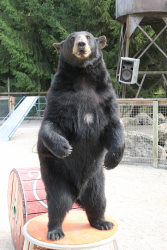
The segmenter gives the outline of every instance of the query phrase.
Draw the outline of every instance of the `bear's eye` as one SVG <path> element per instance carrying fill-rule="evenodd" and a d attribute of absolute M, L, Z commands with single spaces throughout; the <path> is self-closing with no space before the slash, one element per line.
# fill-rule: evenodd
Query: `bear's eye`
<path fill-rule="evenodd" d="M 73 36 L 70 40 L 72 43 L 74 41 L 74 37 Z"/>
<path fill-rule="evenodd" d="M 88 36 L 86 36 L 89 41 L 90 37 L 87 35 Z"/>

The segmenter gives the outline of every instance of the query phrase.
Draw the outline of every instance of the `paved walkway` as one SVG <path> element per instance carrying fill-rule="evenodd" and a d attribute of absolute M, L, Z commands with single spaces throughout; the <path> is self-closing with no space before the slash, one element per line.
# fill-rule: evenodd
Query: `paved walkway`
<path fill-rule="evenodd" d="M 111 217 L 119 222 L 122 229 L 118 241 L 119 239 L 120 250 L 167 250 L 167 170 L 163 169 L 155 169 L 147 165 L 132 165 L 120 164 L 118 167 L 110 171 L 105 171 L 106 181 L 106 188 L 107 206 L 106 213 Z M 9 142 L 0 142 L 0 164 L 1 168 L 0 181 L 0 198 L 1 202 L 0 209 L 0 250 L 14 250 L 12 243 L 10 232 L 10 228 L 8 220 L 7 201 L 7 190 L 9 174 L 12 168 L 32 167 L 39 166 L 39 162 L 37 154 L 32 152 L 32 148 L 36 149 L 35 143 L 36 144 L 40 123 L 39 121 L 33 121 L 29 123 L 26 119 Z M 97 248 L 100 250 L 113 250 L 112 244 Z"/>

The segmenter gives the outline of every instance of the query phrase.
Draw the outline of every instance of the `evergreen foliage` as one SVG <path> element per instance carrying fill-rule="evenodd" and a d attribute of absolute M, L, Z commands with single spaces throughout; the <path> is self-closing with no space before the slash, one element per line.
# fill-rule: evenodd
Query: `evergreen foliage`
<path fill-rule="evenodd" d="M 58 52 L 53 48 L 53 43 L 63 41 L 71 32 L 87 30 L 96 37 L 103 35 L 107 36 L 107 46 L 102 50 L 107 68 L 110 74 L 114 86 L 115 80 L 117 64 L 121 25 L 115 19 L 115 0 L 1 0 L 0 3 L 0 92 L 7 90 L 7 78 L 10 78 L 11 87 L 11 91 L 36 91 L 40 88 L 40 91 L 47 91 L 51 83 L 51 75 L 56 73 L 58 62 Z M 140 70 L 157 70 L 154 63 L 145 55 L 141 58 Z M 163 67 L 163 56 L 159 55 L 154 45 L 148 51 L 162 69 Z M 140 45 L 149 40 L 137 28 L 133 35 Z M 130 39 L 130 57 L 134 56 L 139 47 L 133 39 Z M 152 77 L 147 79 L 147 84 L 142 87 L 141 93 L 144 93 L 152 84 Z M 145 28 L 151 37 L 155 37 L 153 29 L 149 26 Z M 164 90 L 164 82 L 151 92 L 151 96 L 155 90 L 158 94 L 158 88 L 161 87 L 161 95 Z M 126 97 L 134 97 L 134 93 L 127 89 L 127 93 Z M 120 95 L 121 97 L 122 84 L 119 84 Z M 159 38 L 158 45 L 162 44 Z M 137 89 L 136 84 L 132 88 Z"/>
<path fill-rule="evenodd" d="M 115 78 L 115 67 L 117 59 L 117 52 L 118 50 L 116 44 L 119 37 L 119 31 L 120 25 L 113 19 L 115 16 L 115 1 L 105 0 L 107 1 L 99 0 L 90 1 L 88 0 L 44 0 L 1 0 L 0 7 L 0 69 L 0 86 L 6 86 L 8 76 L 10 79 L 12 91 L 37 91 L 39 87 L 41 91 L 46 91 L 50 85 L 50 75 L 56 73 L 58 58 L 58 53 L 53 47 L 53 42 L 59 42 L 67 37 L 71 32 L 83 30 L 87 30 L 95 36 L 106 35 L 108 40 L 108 45 L 104 51 L 104 56 L 107 67 L 109 70 L 113 79 Z"/>

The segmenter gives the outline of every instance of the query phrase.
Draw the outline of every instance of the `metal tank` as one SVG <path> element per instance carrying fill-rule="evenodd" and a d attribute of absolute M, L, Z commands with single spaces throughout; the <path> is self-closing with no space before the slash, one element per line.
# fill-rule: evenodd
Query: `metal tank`
<path fill-rule="evenodd" d="M 147 15 L 151 14 L 152 17 L 155 14 L 156 17 L 159 17 L 159 13 L 161 15 L 166 12 L 167 14 L 167 0 L 116 0 L 116 18 L 119 22 L 123 22 L 126 16 L 126 15 L 139 14 L 145 13 Z"/>
<path fill-rule="evenodd" d="M 118 96 L 118 85 L 120 73 L 120 63 L 121 57 L 129 57 L 130 43 L 130 39 L 134 40 L 139 48 L 136 54 L 130 57 L 137 58 L 145 61 L 147 57 L 152 61 L 152 66 L 153 64 L 155 69 L 151 71 L 139 71 L 139 73 L 142 77 L 141 83 L 136 83 L 138 87 L 137 91 L 131 88 L 136 95 L 135 98 L 137 98 L 147 75 L 152 75 L 154 84 L 148 91 L 150 92 L 154 86 L 156 86 L 160 81 L 164 81 L 166 85 L 166 99 L 167 97 L 167 48 L 166 44 L 167 40 L 167 0 L 116 0 L 116 19 L 122 24 L 120 38 L 120 43 L 117 66 L 115 87 L 115 91 Z M 157 63 L 157 59 L 152 58 L 152 55 L 149 54 L 151 50 L 150 46 L 156 46 L 157 50 L 157 53 L 161 53 L 162 60 L 161 66 Z M 137 27 L 138 32 L 142 32 L 147 38 L 147 42 L 144 38 L 143 42 L 136 39 L 134 34 L 133 34 Z M 149 25 L 152 30 L 155 35 L 150 36 L 150 33 L 146 33 L 148 31 L 141 26 L 146 26 Z M 124 83 L 123 86 L 122 97 L 125 98 L 126 90 L 126 86 Z M 144 59 L 141 59 L 145 53 L 148 56 Z M 154 77 L 156 81 L 158 79 L 158 75 L 160 75 L 160 79 L 156 82 L 154 82 Z M 157 39 L 159 40 L 157 45 Z M 140 65 L 142 66 L 142 60 Z"/>

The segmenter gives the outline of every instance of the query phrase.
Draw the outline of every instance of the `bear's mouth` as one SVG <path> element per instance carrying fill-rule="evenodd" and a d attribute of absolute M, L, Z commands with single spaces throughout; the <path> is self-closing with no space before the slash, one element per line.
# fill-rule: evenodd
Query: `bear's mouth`
<path fill-rule="evenodd" d="M 79 50 L 77 53 L 77 55 L 86 54 L 88 54 L 88 52 L 83 50 Z"/>
<path fill-rule="evenodd" d="M 90 53 L 90 51 L 84 50 L 80 50 L 76 53 L 75 54 L 76 56 L 81 59 L 84 59 L 88 57 Z"/>

